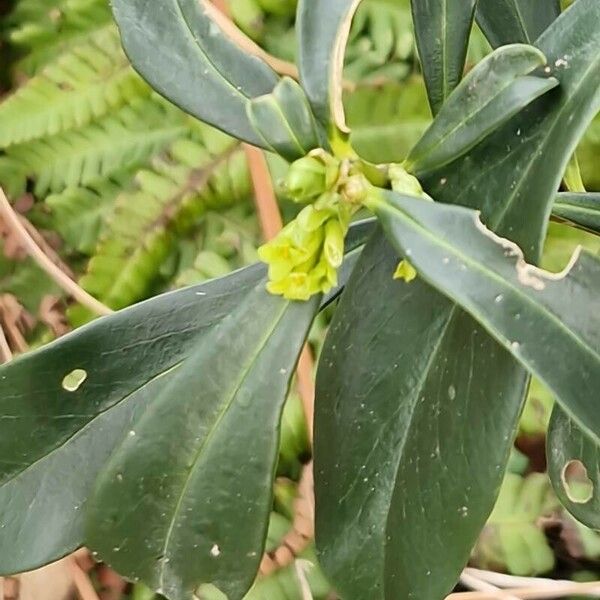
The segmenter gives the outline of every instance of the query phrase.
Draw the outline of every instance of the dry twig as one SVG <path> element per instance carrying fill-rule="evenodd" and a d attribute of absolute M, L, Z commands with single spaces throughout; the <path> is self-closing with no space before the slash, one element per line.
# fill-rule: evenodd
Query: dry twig
<path fill-rule="evenodd" d="M 474 575 L 469 573 L 465 570 L 461 575 L 460 582 L 466 587 L 473 590 L 481 592 L 489 592 L 493 594 L 495 598 L 506 600 L 522 600 L 513 595 L 505 596 L 500 588 Z"/>
<path fill-rule="evenodd" d="M 530 585 L 526 587 L 512 588 L 504 590 L 499 590 L 491 592 L 487 591 L 462 592 L 451 594 L 445 600 L 511 600 L 517 597 L 523 600 L 543 600 L 563 598 L 572 595 L 589 596 L 596 597 L 600 595 L 600 582 L 581 583 L 577 583 L 569 581 L 557 581 L 551 585 L 547 584 L 549 580 L 544 580 L 536 585 L 533 577 Z"/>
<path fill-rule="evenodd" d="M 12 358 L 12 352 L 7 340 L 2 324 L 0 322 L 0 365 L 10 361 Z"/>
<path fill-rule="evenodd" d="M 84 290 L 58 267 L 39 246 L 29 233 L 21 218 L 16 214 L 2 190 L 0 188 L 0 216 L 4 221 L 6 226 L 10 227 L 20 239 L 23 246 L 29 255 L 61 288 L 84 306 L 96 314 L 105 315 L 112 313 L 113 311 L 97 300 Z"/>

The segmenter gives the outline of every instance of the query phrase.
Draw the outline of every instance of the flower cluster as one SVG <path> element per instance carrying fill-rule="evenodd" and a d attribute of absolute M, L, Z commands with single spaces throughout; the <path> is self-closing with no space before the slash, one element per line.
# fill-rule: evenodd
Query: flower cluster
<path fill-rule="evenodd" d="M 385 178 L 384 184 L 389 185 L 394 191 L 428 199 L 418 180 L 399 165 L 394 164 L 386 165 L 384 171 L 373 165 L 348 159 L 340 160 L 321 150 L 316 150 L 292 164 L 283 184 L 286 194 L 297 203 L 306 205 L 292 222 L 285 226 L 275 239 L 259 248 L 259 258 L 269 266 L 268 292 L 293 300 L 307 300 L 315 294 L 327 292 L 338 284 L 337 272 L 342 263 L 344 255 L 344 240 L 354 213 L 362 206 L 366 206 L 378 196 L 377 190 L 369 181 Z M 399 264 L 393 277 L 409 282 L 416 278 L 417 274 L 413 266 L 405 258 Z"/>
<path fill-rule="evenodd" d="M 287 194 L 296 202 L 306 204 L 295 219 L 283 228 L 276 238 L 259 248 L 259 256 L 269 267 L 268 291 L 291 300 L 307 300 L 314 294 L 326 292 L 337 285 L 337 271 L 342 262 L 344 254 L 344 241 L 352 216 L 360 206 L 371 185 L 361 173 L 354 172 L 351 165 L 339 161 L 321 150 L 294 162 L 284 183 Z"/>

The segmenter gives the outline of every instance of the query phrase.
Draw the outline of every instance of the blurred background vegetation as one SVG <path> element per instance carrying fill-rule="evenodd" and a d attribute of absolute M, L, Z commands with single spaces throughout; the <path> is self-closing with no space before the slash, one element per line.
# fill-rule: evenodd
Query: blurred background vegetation
<path fill-rule="evenodd" d="M 4 66 L 0 74 L 0 183 L 25 226 L 48 257 L 90 294 L 112 309 L 120 309 L 159 293 L 221 275 L 256 261 L 256 249 L 262 238 L 246 151 L 239 142 L 198 122 L 155 94 L 132 69 L 121 49 L 107 0 L 0 0 L 0 58 Z M 472 566 L 525 576 L 545 574 L 574 579 L 600 578 L 600 536 L 574 522 L 556 502 L 545 474 L 544 437 L 553 399 L 534 381 L 499 503 L 473 552 Z M 346 60 L 346 108 L 355 148 L 372 162 L 401 161 L 431 120 L 416 55 L 408 0 L 364 0 L 354 20 Z M 248 597 L 254 600 L 330 598 L 332 591 L 320 571 L 310 539 L 299 540 L 296 547 L 280 546 L 298 513 L 297 487 L 311 452 L 301 403 L 295 390 L 286 406 L 274 507 L 267 550 L 272 562 Z M 63 292 L 29 256 L 21 240 L 5 221 L 0 220 L 0 321 L 13 354 L 46 343 L 95 317 Z M 228 0 L 226 6 L 239 28 L 271 54 L 294 62 L 294 0 Z M 546 268 L 560 270 L 578 243 L 600 253 L 600 243 L 590 235 L 553 222 L 550 228 L 544 260 Z M 600 119 L 591 126 L 577 154 L 587 189 L 600 190 Z M 87 566 L 98 593 L 105 599 L 131 596 L 139 600 L 154 598 L 146 589 L 128 587 L 97 565 Z M 468 65 L 476 63 L 490 50 L 480 32 L 473 31 Z M 312 348 L 317 355 L 329 316 L 321 315 L 311 335 Z M 288 168 L 282 160 L 268 156 L 268 164 L 275 185 Z M 285 220 L 294 216 L 294 206 L 280 195 L 279 204 Z"/>

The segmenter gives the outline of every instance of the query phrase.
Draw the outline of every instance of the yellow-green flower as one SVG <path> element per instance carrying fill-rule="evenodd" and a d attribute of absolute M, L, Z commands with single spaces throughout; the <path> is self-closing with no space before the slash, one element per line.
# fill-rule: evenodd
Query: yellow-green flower
<path fill-rule="evenodd" d="M 344 212 L 331 205 L 321 208 L 311 205 L 304 208 L 293 222 L 288 224 L 276 238 L 259 249 L 259 256 L 269 267 L 269 281 L 267 288 L 270 293 L 281 295 L 290 300 L 307 300 L 314 294 L 327 292 L 337 284 L 337 270 L 342 263 L 344 252 L 344 239 L 347 232 L 349 220 Z"/>
<path fill-rule="evenodd" d="M 403 280 L 408 283 L 414 280 L 417 276 L 417 272 L 410 262 L 406 260 L 402 260 L 398 265 L 396 270 L 393 276 L 394 279 L 399 280 Z"/>

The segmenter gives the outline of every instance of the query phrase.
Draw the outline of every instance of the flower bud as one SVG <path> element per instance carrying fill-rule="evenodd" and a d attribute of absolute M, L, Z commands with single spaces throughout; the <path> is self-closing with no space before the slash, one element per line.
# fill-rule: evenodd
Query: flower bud
<path fill-rule="evenodd" d="M 361 174 L 356 174 L 348 177 L 343 188 L 343 197 L 349 202 L 353 204 L 361 204 L 368 194 L 371 186 L 365 176 Z"/>
<path fill-rule="evenodd" d="M 328 168 L 319 158 L 311 156 L 306 156 L 296 161 L 291 165 L 284 182 L 284 186 L 287 193 L 295 202 L 302 203 L 308 203 L 313 201 L 327 190 Z"/>

